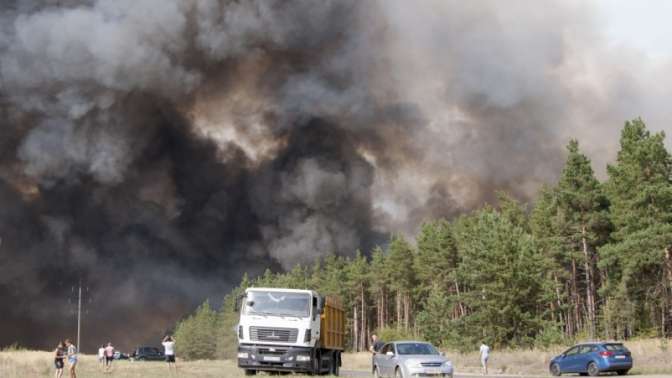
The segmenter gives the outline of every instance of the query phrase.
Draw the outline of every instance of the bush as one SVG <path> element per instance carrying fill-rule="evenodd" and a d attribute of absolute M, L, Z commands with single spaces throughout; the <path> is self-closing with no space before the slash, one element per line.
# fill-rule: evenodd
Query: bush
<path fill-rule="evenodd" d="M 216 311 L 212 310 L 207 300 L 197 309 L 195 313 L 179 323 L 175 331 L 176 353 L 183 358 L 187 360 L 204 359 L 214 359 L 217 348 L 217 331 L 219 323 L 218 315 Z"/>
<path fill-rule="evenodd" d="M 386 327 L 376 330 L 374 333 L 378 335 L 379 339 L 385 341 L 383 342 L 388 342 L 400 340 L 412 340 L 423 339 L 409 330 L 399 329 L 392 327 Z"/>

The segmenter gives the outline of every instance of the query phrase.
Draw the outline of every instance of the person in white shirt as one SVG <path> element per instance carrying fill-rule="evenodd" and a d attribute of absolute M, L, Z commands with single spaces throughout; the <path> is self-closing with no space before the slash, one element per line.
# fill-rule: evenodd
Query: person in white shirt
<path fill-rule="evenodd" d="M 105 346 L 103 345 L 102 344 L 98 350 L 98 359 L 102 370 L 104 368 L 105 356 Z"/>
<path fill-rule="evenodd" d="M 483 342 L 480 347 L 480 356 L 481 364 L 483 369 L 483 373 L 486 375 L 488 374 L 488 365 L 487 367 L 489 357 L 490 349 L 490 347 Z"/>
<path fill-rule="evenodd" d="M 163 340 L 162 343 L 164 350 L 165 359 L 168 364 L 169 372 L 172 366 L 175 370 L 177 370 L 175 362 L 175 341 L 171 336 L 167 335 Z"/>

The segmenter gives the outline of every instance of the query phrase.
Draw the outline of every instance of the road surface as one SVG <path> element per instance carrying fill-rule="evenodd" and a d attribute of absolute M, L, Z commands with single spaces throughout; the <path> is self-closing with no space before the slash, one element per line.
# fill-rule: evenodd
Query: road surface
<path fill-rule="evenodd" d="M 340 376 L 345 377 L 361 378 L 368 377 L 372 377 L 371 373 L 367 371 L 341 370 L 340 372 Z M 526 378 L 541 377 L 548 378 L 548 376 L 534 376 L 506 375 L 493 374 L 485 377 L 504 378 L 519 378 L 523 377 Z M 464 378 L 483 377 L 481 374 L 469 373 L 456 373 L 453 378 Z M 638 378 L 642 378 L 639 375 Z"/>

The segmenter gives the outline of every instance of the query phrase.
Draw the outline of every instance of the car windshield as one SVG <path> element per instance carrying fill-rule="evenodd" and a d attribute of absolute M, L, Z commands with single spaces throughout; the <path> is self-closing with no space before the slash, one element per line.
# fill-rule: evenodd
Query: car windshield
<path fill-rule="evenodd" d="M 438 355 L 439 353 L 432 345 L 425 343 L 401 343 L 397 345 L 397 350 L 399 355 Z"/>
<path fill-rule="evenodd" d="M 627 351 L 627 348 L 622 344 L 605 344 L 604 346 L 607 351 Z"/>
<path fill-rule="evenodd" d="M 245 306 L 245 314 L 255 314 L 285 316 L 307 317 L 310 316 L 311 295 L 304 293 L 276 292 L 257 291 L 250 291 L 247 295 Z"/>

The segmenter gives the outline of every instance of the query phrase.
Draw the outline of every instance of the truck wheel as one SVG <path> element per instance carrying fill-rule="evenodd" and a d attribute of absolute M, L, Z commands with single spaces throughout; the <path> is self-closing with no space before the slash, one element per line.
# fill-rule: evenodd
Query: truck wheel
<path fill-rule="evenodd" d="M 245 376 L 249 376 L 256 375 L 257 371 L 256 370 L 246 369 L 244 372 Z"/>
<path fill-rule="evenodd" d="M 331 372 L 330 370 L 331 375 L 335 376 L 339 376 L 340 368 L 340 353 L 338 352 L 334 352 L 332 357 L 331 368 Z"/>

